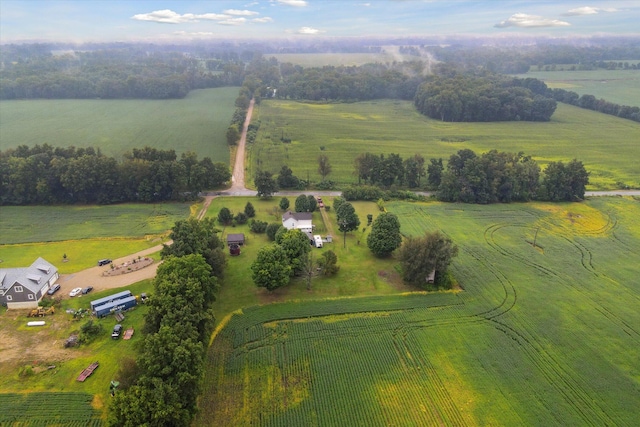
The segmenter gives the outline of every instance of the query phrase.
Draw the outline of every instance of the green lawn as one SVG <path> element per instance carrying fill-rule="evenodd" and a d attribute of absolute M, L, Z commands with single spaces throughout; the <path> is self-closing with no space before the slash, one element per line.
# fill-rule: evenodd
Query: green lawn
<path fill-rule="evenodd" d="M 313 104 L 290 101 L 268 100 L 261 103 L 258 114 L 261 124 L 256 142 L 247 151 L 248 175 L 246 182 L 251 184 L 253 175 L 258 168 L 278 173 L 283 164 L 288 165 L 296 176 L 318 182 L 321 178 L 317 171 L 317 157 L 322 154 L 329 156 L 333 171 L 327 178 L 343 184 L 357 182 L 354 173 L 354 159 L 361 153 L 368 152 L 379 154 L 398 153 L 405 159 L 418 153 L 427 159 L 441 157 L 446 160 L 459 149 L 469 148 L 479 153 L 494 149 L 511 152 L 522 152 L 535 158 L 543 168 L 550 161 L 580 159 L 591 173 L 589 190 L 621 188 L 621 184 L 640 189 L 640 177 L 636 163 L 640 155 L 638 140 L 640 124 L 560 103 L 550 122 L 446 123 L 424 117 L 416 112 L 412 102 L 388 100 L 342 104 Z M 280 137 L 292 138 L 292 144 L 282 144 Z"/>
<path fill-rule="evenodd" d="M 234 102 L 238 92 L 237 86 L 215 89 L 193 90 L 184 99 L 168 100 L 24 100 L 0 101 L 0 151 L 23 145 L 32 146 L 46 143 L 53 146 L 99 147 L 104 154 L 118 158 L 133 148 L 141 148 L 148 145 L 160 149 L 174 149 L 179 155 L 186 151 L 195 151 L 200 158 L 207 156 L 218 162 L 229 163 L 229 152 L 226 140 L 226 131 L 235 110 Z"/>
<path fill-rule="evenodd" d="M 318 280 L 307 293 L 303 283 L 295 283 L 275 295 L 252 291 L 239 271 L 246 271 L 252 254 L 248 251 L 230 262 L 229 275 L 220 294 L 220 300 L 239 295 L 236 306 L 246 306 L 231 317 L 226 327 L 220 330 L 210 350 L 209 363 L 197 425 L 306 425 L 310 426 L 389 425 L 634 425 L 638 417 L 640 376 L 636 361 L 640 358 L 639 265 L 631 260 L 640 255 L 640 207 L 636 199 L 598 198 L 579 204 L 521 204 L 480 206 L 436 203 L 388 202 L 387 209 L 400 217 L 403 234 L 419 235 L 426 230 L 441 229 L 459 245 L 461 251 L 452 268 L 463 292 L 401 295 L 393 279 L 397 262 L 392 259 L 366 264 L 372 257 L 351 239 L 345 252 L 335 243 L 342 269 L 330 285 Z M 344 283 L 345 295 L 378 295 L 364 298 L 332 299 L 339 294 L 336 283 Z M 252 301 L 263 303 L 293 299 L 298 302 L 245 307 Z M 378 287 L 362 283 L 374 277 Z"/>
<path fill-rule="evenodd" d="M 543 81 L 551 88 L 559 88 L 575 92 L 580 95 L 589 94 L 616 104 L 640 107 L 640 72 L 636 70 L 604 70 L 582 71 L 532 71 L 519 77 L 532 77 Z"/>

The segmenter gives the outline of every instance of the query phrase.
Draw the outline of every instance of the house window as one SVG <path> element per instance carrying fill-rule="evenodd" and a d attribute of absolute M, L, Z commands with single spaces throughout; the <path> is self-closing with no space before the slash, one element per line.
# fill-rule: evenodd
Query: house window
<path fill-rule="evenodd" d="M 12 301 L 12 297 L 11 295 L 7 295 L 6 297 L 6 301 Z"/>
<path fill-rule="evenodd" d="M 29 300 L 33 300 L 34 299 L 34 295 L 32 294 L 28 294 L 28 298 Z"/>
<path fill-rule="evenodd" d="M 23 292 L 23 287 L 21 286 L 15 286 L 14 289 L 15 292 Z"/>

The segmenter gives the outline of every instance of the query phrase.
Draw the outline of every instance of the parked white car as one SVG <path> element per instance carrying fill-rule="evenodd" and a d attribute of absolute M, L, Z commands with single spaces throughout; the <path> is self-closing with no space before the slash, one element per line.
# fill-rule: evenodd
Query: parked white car
<path fill-rule="evenodd" d="M 70 297 L 74 297 L 78 295 L 82 292 L 82 288 L 74 288 L 69 294 Z"/>

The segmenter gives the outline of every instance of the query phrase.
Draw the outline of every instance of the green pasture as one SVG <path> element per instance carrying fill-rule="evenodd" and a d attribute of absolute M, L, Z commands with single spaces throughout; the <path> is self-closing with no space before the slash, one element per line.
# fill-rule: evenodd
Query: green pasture
<path fill-rule="evenodd" d="M 114 259 L 127 256 L 140 251 L 154 247 L 166 242 L 167 238 L 155 237 L 151 239 L 137 238 L 103 239 L 99 238 L 76 240 L 19 244 L 0 245 L 0 268 L 11 268 L 29 266 L 40 256 L 56 266 L 60 274 L 71 274 L 97 265 L 98 260 L 106 258 Z M 63 258 L 66 253 L 67 259 Z"/>
<path fill-rule="evenodd" d="M 195 151 L 200 158 L 207 156 L 218 162 L 229 163 L 229 152 L 226 140 L 226 131 L 235 110 L 235 99 L 238 93 L 238 87 L 221 88 L 191 91 L 184 99 L 163 100 L 22 100 L 0 101 L 0 151 L 23 145 L 32 146 L 46 143 L 53 146 L 99 147 L 104 154 L 118 158 L 124 153 L 134 148 L 150 146 L 160 149 L 174 149 L 179 154 L 188 151 Z"/>
<path fill-rule="evenodd" d="M 399 215 L 404 235 L 419 235 L 428 230 L 442 230 L 458 244 L 461 253 L 451 268 L 462 291 L 458 292 L 402 294 L 392 281 L 397 262 L 393 258 L 372 264 L 357 264 L 371 258 L 354 240 L 359 232 L 347 242 L 348 252 L 334 242 L 342 269 L 332 282 L 342 282 L 368 297 L 334 299 L 336 288 L 317 280 L 307 294 L 302 283 L 296 283 L 277 295 L 256 294 L 238 299 L 238 309 L 218 332 L 209 352 L 209 362 L 197 425 L 306 425 L 310 426 L 389 425 L 634 425 L 638 418 L 640 373 L 636 361 L 640 359 L 639 265 L 632 261 L 640 255 L 640 206 L 637 200 L 626 198 L 597 198 L 578 204 L 519 204 L 480 206 L 460 204 L 389 202 L 386 210 Z M 237 281 L 225 279 L 220 300 L 246 288 L 238 265 L 249 251 L 230 261 L 229 275 L 237 274 Z M 381 281 L 378 290 L 358 284 L 354 276 L 370 277 L 374 274 Z M 268 304 L 296 297 L 296 301 Z M 251 300 L 261 303 L 247 308 Z"/>
<path fill-rule="evenodd" d="M 532 77 L 543 81 L 551 88 L 559 88 L 578 93 L 580 95 L 588 94 L 616 104 L 640 107 L 640 72 L 636 70 L 607 70 L 573 71 L 568 70 L 556 71 L 535 71 L 533 69 L 526 74 L 519 77 Z"/>
<path fill-rule="evenodd" d="M 379 154 L 398 153 L 405 159 L 418 153 L 427 159 L 440 157 L 446 160 L 460 149 L 468 148 L 480 153 L 494 149 L 511 152 L 522 152 L 535 158 L 543 168 L 550 161 L 569 161 L 574 158 L 581 160 L 591 174 L 589 189 L 615 189 L 623 185 L 640 189 L 640 177 L 636 162 L 640 155 L 638 140 L 640 124 L 560 103 L 550 122 L 449 123 L 431 119 L 419 114 L 410 101 L 384 100 L 346 104 L 316 104 L 278 100 L 265 100 L 259 108 L 260 129 L 255 143 L 249 146 L 247 151 L 248 183 L 253 183 L 252 177 L 257 169 L 269 170 L 277 175 L 282 165 L 288 165 L 296 176 L 316 182 L 320 181 L 317 159 L 321 154 L 328 156 L 333 169 L 328 178 L 343 185 L 358 182 L 354 172 L 354 159 L 363 152 Z M 292 140 L 290 144 L 280 142 L 283 136 Z"/>

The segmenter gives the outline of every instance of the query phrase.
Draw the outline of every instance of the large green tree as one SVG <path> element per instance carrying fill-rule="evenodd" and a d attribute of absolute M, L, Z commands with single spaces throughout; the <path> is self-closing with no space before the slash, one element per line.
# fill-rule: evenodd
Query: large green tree
<path fill-rule="evenodd" d="M 255 284 L 260 287 L 264 287 L 271 291 L 289 283 L 291 268 L 286 251 L 279 245 L 274 245 L 266 246 L 260 249 L 255 260 L 251 266 L 252 274 L 252 278 Z"/>
<path fill-rule="evenodd" d="M 309 210 L 309 201 L 306 195 L 302 194 L 296 198 L 295 203 L 295 211 L 298 212 L 308 212 Z"/>
<path fill-rule="evenodd" d="M 283 233 L 279 238 L 277 242 L 285 252 L 291 266 L 290 275 L 299 275 L 304 269 L 311 247 L 309 239 L 305 233 L 297 229 L 291 229 Z"/>
<path fill-rule="evenodd" d="M 271 172 L 267 171 L 257 171 L 254 181 L 257 191 L 257 196 L 263 198 L 267 198 L 271 197 L 274 193 L 278 191 L 278 187 L 276 182 L 273 178 Z"/>
<path fill-rule="evenodd" d="M 568 201 L 583 200 L 586 186 L 589 181 L 589 174 L 580 161 L 575 159 L 565 165 L 562 161 L 549 163 L 545 169 L 542 184 L 542 198 L 552 201 Z"/>
<path fill-rule="evenodd" d="M 400 233 L 400 223 L 397 216 L 392 213 L 381 213 L 373 222 L 371 231 L 367 238 L 367 245 L 372 252 L 377 256 L 381 257 L 385 257 L 389 255 L 400 246 L 402 239 Z"/>
<path fill-rule="evenodd" d="M 438 231 L 425 233 L 422 237 L 409 237 L 402 245 L 399 252 L 399 256 L 401 263 L 403 280 L 407 283 L 416 286 L 426 286 L 428 277 L 435 269 L 435 278 L 436 284 L 446 285 L 446 283 L 442 283 L 446 277 L 445 274 L 453 258 L 457 256 L 458 250 L 457 246 L 452 242 L 450 238 Z"/>
<path fill-rule="evenodd" d="M 336 212 L 337 218 L 337 222 L 339 226 L 339 231 L 343 233 L 343 244 L 346 248 L 346 233 L 355 230 L 359 228 L 360 222 L 358 215 L 356 213 L 354 208 L 351 203 L 344 201 L 346 202 L 340 203 Z"/>
<path fill-rule="evenodd" d="M 163 245 L 161 252 L 162 259 L 172 256 L 180 257 L 185 255 L 194 254 L 201 254 L 212 269 L 212 274 L 218 277 L 222 277 L 226 266 L 226 258 L 223 250 L 224 246 L 218 235 L 219 230 L 215 226 L 213 218 L 206 218 L 202 220 L 198 220 L 194 218 L 187 219 L 176 222 L 170 235 L 172 241 L 171 245 Z"/>

